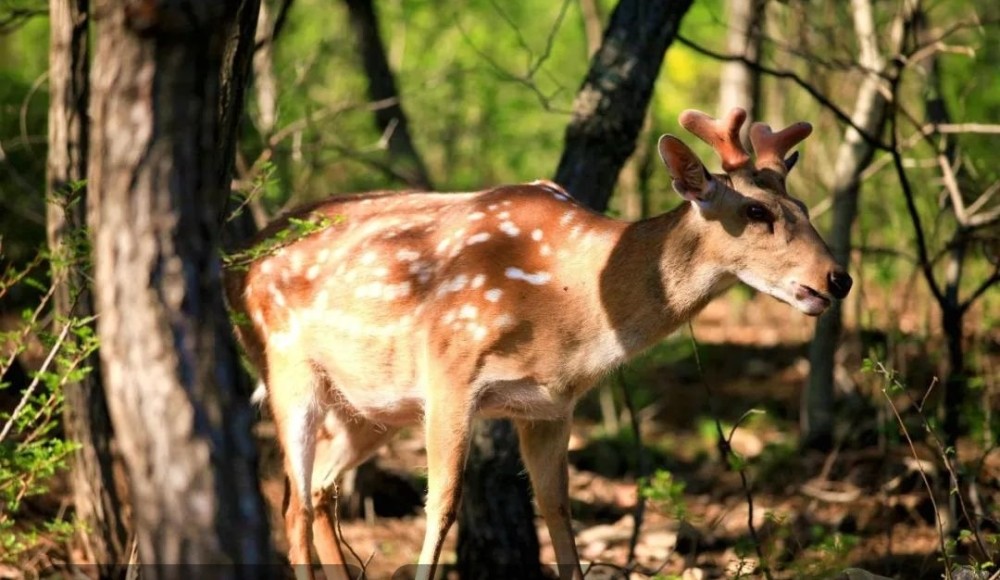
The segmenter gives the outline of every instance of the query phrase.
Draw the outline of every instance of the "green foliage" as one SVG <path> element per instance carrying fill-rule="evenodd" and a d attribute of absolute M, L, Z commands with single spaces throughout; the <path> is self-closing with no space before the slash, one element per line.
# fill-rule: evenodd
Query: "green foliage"
<path fill-rule="evenodd" d="M 281 249 L 296 241 L 329 228 L 343 223 L 346 218 L 341 215 L 330 217 L 315 212 L 304 218 L 288 217 L 286 227 L 280 229 L 275 233 L 247 249 L 223 256 L 223 262 L 227 268 L 239 269 L 248 267 L 251 263 L 267 255 L 273 255 Z"/>
<path fill-rule="evenodd" d="M 0 376 L 4 376 L 20 355 L 27 350 L 33 337 L 47 354 L 40 368 L 30 374 L 30 383 L 17 393 L 18 403 L 13 409 L 0 411 L 0 539 L 0 561 L 16 562 L 35 546 L 39 533 L 57 541 L 66 540 L 74 532 L 71 524 L 58 518 L 39 522 L 32 520 L 18 521 L 18 515 L 24 501 L 30 497 L 47 493 L 51 477 L 64 468 L 76 445 L 63 439 L 57 431 L 63 400 L 63 387 L 68 383 L 82 380 L 93 370 L 84 363 L 97 350 L 97 339 L 92 329 L 93 318 L 56 318 L 51 328 L 44 321 L 43 313 L 48 309 L 53 292 L 47 292 L 36 308 L 23 310 L 20 327 L 0 334 L 0 343 L 8 345 L 9 350 L 0 361 Z M 40 256 L 25 269 L 10 269 L 0 277 L 0 299 L 17 285 L 44 286 L 34 275 L 42 260 Z M 11 389 L 15 385 L 0 381 L 0 391 Z"/>
<path fill-rule="evenodd" d="M 670 471 L 659 469 L 649 478 L 643 478 L 639 483 L 639 487 L 642 497 L 650 501 L 658 510 L 669 515 L 675 519 L 681 521 L 688 519 L 689 512 L 684 495 L 685 483 L 675 478 Z"/>

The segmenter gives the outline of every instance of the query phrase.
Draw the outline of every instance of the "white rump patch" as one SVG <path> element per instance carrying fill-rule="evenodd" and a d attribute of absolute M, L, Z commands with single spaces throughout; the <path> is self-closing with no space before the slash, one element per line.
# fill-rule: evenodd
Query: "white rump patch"
<path fill-rule="evenodd" d="M 519 268 L 509 267 L 505 271 L 506 278 L 517 280 L 522 280 L 533 285 L 543 285 L 549 282 L 552 278 L 550 273 L 543 271 L 528 274 Z"/>

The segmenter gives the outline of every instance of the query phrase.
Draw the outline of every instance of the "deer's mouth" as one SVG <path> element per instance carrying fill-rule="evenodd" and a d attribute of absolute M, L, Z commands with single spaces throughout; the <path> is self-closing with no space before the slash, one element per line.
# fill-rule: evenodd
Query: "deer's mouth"
<path fill-rule="evenodd" d="M 811 316 L 817 316 L 823 313 L 831 304 L 831 299 L 822 293 L 806 285 L 797 284 L 794 293 L 796 305 L 801 311 Z"/>

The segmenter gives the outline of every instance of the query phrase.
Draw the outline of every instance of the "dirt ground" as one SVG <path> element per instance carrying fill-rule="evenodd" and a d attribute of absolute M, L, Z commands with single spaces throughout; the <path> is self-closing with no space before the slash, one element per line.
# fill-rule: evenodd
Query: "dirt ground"
<path fill-rule="evenodd" d="M 841 395 L 840 416 L 851 420 L 840 427 L 829 452 L 798 451 L 798 407 L 808 371 L 807 346 L 814 321 L 759 295 L 751 299 L 716 301 L 691 325 L 698 342 L 698 358 L 693 357 L 687 330 L 624 375 L 638 405 L 645 460 L 651 470 L 666 469 L 684 488 L 674 503 L 650 503 L 643 518 L 632 577 L 732 578 L 761 576 L 749 530 L 747 494 L 740 477 L 719 458 L 713 413 L 728 431 L 749 409 L 760 409 L 733 431 L 732 448 L 744 458 L 753 498 L 753 525 L 774 578 L 831 578 L 848 566 L 899 579 L 941 578 L 941 539 L 935 524 L 935 505 L 944 512 L 949 499 L 943 491 L 932 501 L 923 478 L 943 490 L 938 448 L 927 438 L 915 413 L 907 414 L 906 397 L 920 396 L 924 389 L 905 395 L 899 405 L 915 442 L 913 451 L 900 437 L 898 426 L 874 386 L 878 380 L 856 371 L 869 341 L 885 341 L 853 333 L 836 376 Z M 579 407 L 571 444 L 571 493 L 577 541 L 583 561 L 593 566 L 588 579 L 614 577 L 626 565 L 637 497 L 635 445 L 617 392 L 614 413 L 602 412 L 600 391 L 593 392 Z M 342 534 L 353 551 L 367 563 L 367 578 L 390 578 L 401 567 L 416 560 L 425 527 L 421 505 L 425 462 L 420 429 L 409 429 L 380 451 L 367 473 L 373 480 L 355 500 L 357 517 L 342 519 Z M 977 485 L 976 508 L 987 514 L 986 534 L 996 538 L 1000 500 L 1000 453 L 984 453 L 982 445 L 968 440 L 958 447 L 958 458 Z M 279 550 L 286 550 L 279 511 L 283 493 L 280 458 L 273 441 L 273 426 L 263 421 L 257 428 L 262 447 L 263 491 L 271 509 L 274 538 Z M 927 357 L 905 345 L 889 345 L 915 384 L 929 384 L 936 368 L 925 368 Z M 34 500 L 29 508 L 42 515 L 66 508 L 66 482 L 57 482 L 52 495 Z M 66 547 L 51 545 L 31 565 L 40 568 L 67 561 Z M 554 554 L 542 520 L 537 519 L 542 562 L 554 563 Z M 988 335 L 984 349 L 994 370 L 1000 357 L 1000 339 Z M 977 555 L 967 540 L 953 548 L 963 562 Z M 455 562 L 455 527 L 442 555 L 445 563 Z M 686 511 L 682 521 L 675 517 L 677 507 Z"/>

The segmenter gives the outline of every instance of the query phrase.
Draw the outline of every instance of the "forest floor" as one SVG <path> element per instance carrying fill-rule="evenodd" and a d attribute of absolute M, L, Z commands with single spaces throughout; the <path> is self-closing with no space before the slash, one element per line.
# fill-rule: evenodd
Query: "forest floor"
<path fill-rule="evenodd" d="M 642 521 L 632 577 L 730 578 L 762 576 L 750 529 L 747 493 L 739 475 L 720 458 L 715 417 L 727 434 L 733 429 L 732 449 L 739 454 L 752 490 L 754 529 L 773 578 L 832 578 L 849 566 L 897 579 L 942 578 L 942 541 L 935 524 L 935 508 L 921 472 L 936 490 L 937 510 L 946 511 L 948 500 L 938 445 L 928 437 L 913 403 L 922 399 L 936 372 L 923 349 L 938 348 L 912 341 L 854 333 L 841 353 L 837 374 L 840 424 L 829 452 L 799 451 L 798 410 L 808 371 L 807 347 L 814 323 L 770 299 L 758 296 L 745 303 L 729 300 L 713 302 L 693 323 L 696 350 L 686 328 L 622 374 L 637 408 L 643 446 L 643 461 L 650 471 L 665 470 L 671 475 L 658 486 L 665 501 L 650 502 Z M 571 441 L 570 491 L 577 542 L 583 561 L 594 565 L 587 579 L 619 577 L 628 560 L 640 461 L 619 384 L 610 381 L 611 397 L 597 390 L 580 403 Z M 403 431 L 364 468 L 350 510 L 356 517 L 342 516 L 342 533 L 349 546 L 367 565 L 367 578 L 389 578 L 417 558 L 425 527 L 421 501 L 426 479 L 422 432 L 416 428 Z M 987 453 L 985 444 L 968 440 L 958 446 L 959 462 L 977 483 L 976 507 L 988 516 L 985 534 L 1000 542 L 1000 452 Z M 263 491 L 271 510 L 273 535 L 279 551 L 287 549 L 280 514 L 284 486 L 272 426 L 266 419 L 257 426 L 262 452 Z M 880 388 L 878 375 L 860 373 L 862 354 L 880 347 L 891 365 L 902 370 L 913 387 L 891 397 L 914 441 L 912 449 L 906 442 Z M 50 495 L 32 500 L 28 508 L 41 516 L 67 507 L 66 482 L 57 481 Z M 1000 369 L 1000 336 L 994 331 L 981 346 L 987 369 Z M 65 546 L 51 545 L 31 565 L 64 562 L 68 556 Z M 543 563 L 556 560 L 543 521 L 536 517 Z M 951 548 L 963 563 L 977 557 L 970 538 Z M 443 563 L 455 562 L 456 525 L 444 550 Z M 984 400 L 987 410 L 1000 408 L 995 392 Z M 1000 545 L 991 545 L 995 561 Z M 446 567 L 447 577 L 458 577 Z"/>

